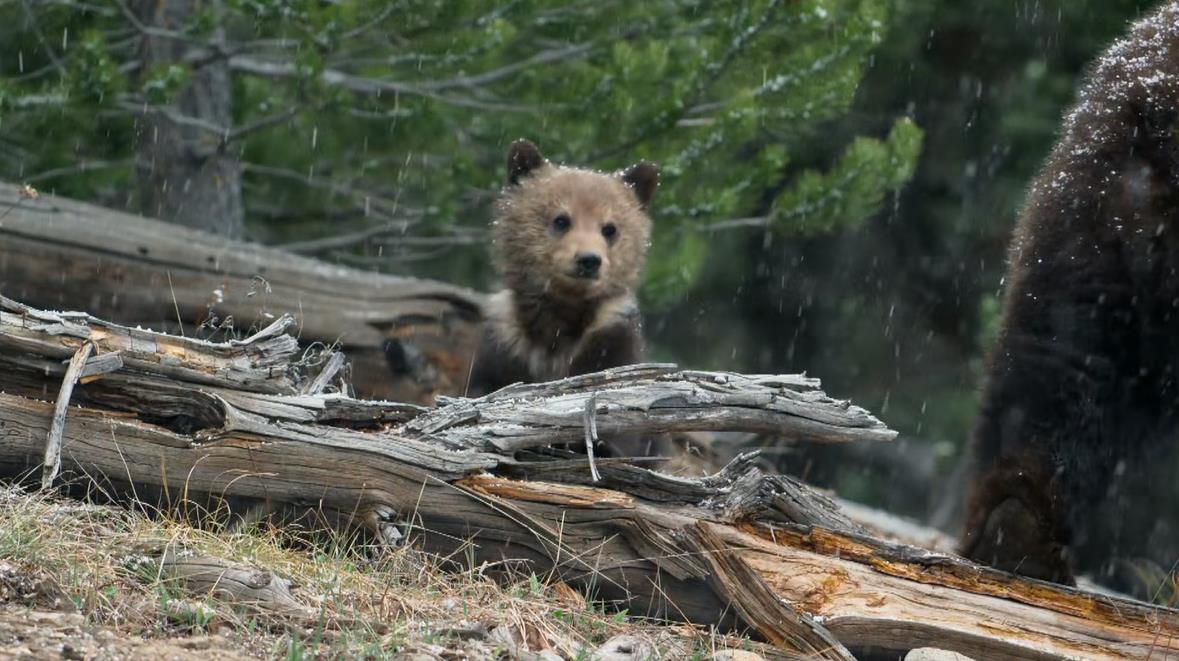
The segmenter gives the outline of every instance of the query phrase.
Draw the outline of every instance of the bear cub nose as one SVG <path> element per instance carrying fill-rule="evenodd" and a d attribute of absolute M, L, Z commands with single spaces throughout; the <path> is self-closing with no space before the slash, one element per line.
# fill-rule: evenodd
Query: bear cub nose
<path fill-rule="evenodd" d="M 576 275 L 580 278 L 595 279 L 598 277 L 602 260 L 598 254 L 589 252 L 577 253 L 575 257 Z"/>

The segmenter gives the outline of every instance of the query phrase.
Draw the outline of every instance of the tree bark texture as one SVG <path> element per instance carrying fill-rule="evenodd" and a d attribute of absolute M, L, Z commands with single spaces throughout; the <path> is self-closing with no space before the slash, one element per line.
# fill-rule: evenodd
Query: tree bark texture
<path fill-rule="evenodd" d="M 241 168 L 237 155 L 227 151 L 228 132 L 233 125 L 232 74 L 226 54 L 211 53 L 205 60 L 186 64 L 187 54 L 195 47 L 181 35 L 191 27 L 198 10 L 208 9 L 219 13 L 220 0 L 138 0 L 133 8 L 141 23 L 152 31 L 142 33 L 141 52 L 143 78 L 155 75 L 171 66 L 191 66 L 190 77 L 166 108 L 144 108 L 137 140 L 137 170 L 141 211 L 147 216 L 228 237 L 240 238 L 245 227 L 241 188 Z M 212 43 L 224 43 L 224 27 L 216 26 L 211 37 Z"/>
<path fill-rule="evenodd" d="M 436 394 L 463 392 L 479 330 L 482 296 L 470 290 L 439 282 L 390 276 L 356 270 L 46 194 L 30 199 L 16 186 L 0 183 L 0 293 L 43 308 L 86 310 L 125 325 L 167 330 L 189 336 L 210 334 L 200 327 L 232 325 L 235 334 L 243 337 L 287 313 L 296 319 L 295 335 L 304 343 L 341 347 L 349 359 L 350 384 L 360 396 L 430 404 Z M 403 357 L 406 369 L 392 374 L 383 349 L 386 339 L 404 339 L 415 352 Z"/>

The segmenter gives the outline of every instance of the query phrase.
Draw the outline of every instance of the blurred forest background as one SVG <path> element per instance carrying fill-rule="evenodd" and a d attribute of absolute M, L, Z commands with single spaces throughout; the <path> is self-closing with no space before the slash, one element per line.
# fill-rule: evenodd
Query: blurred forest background
<path fill-rule="evenodd" d="M 487 291 L 494 281 L 486 251 L 489 203 L 503 181 L 505 148 L 516 137 L 529 137 L 556 161 L 614 170 L 644 157 L 662 164 L 664 182 L 653 207 L 656 229 L 643 300 L 655 357 L 694 367 L 760 372 L 806 371 L 822 379 L 828 392 L 871 408 L 903 435 L 892 448 L 795 449 L 778 456 L 783 467 L 846 496 L 944 524 L 951 515 L 931 480 L 962 489 L 953 479 L 974 413 L 982 358 L 995 328 L 1007 242 L 1027 185 L 1047 152 L 1085 66 L 1152 3 L 1138 0 L 1017 0 L 977 3 L 949 0 L 571 1 L 273 0 L 0 0 L 0 179 L 369 269 L 441 279 Z"/>

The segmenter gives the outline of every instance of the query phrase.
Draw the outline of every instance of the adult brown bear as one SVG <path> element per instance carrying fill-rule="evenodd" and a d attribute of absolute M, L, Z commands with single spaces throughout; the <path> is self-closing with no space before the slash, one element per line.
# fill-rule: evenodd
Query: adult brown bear
<path fill-rule="evenodd" d="M 973 438 L 975 477 L 961 552 L 975 560 L 1034 577 L 1071 583 L 1076 570 L 1100 574 L 1113 570 L 1116 558 L 1146 558 L 1166 570 L 1175 561 L 1175 513 L 1155 510 L 1149 477 L 1165 461 L 1174 462 L 1179 426 L 1179 92 L 1179 2 L 1171 2 L 1136 24 L 1095 63 L 1075 108 L 1065 118 L 1060 139 L 1033 185 L 1011 247 L 1006 299 L 999 340 L 991 355 L 980 415 Z"/>

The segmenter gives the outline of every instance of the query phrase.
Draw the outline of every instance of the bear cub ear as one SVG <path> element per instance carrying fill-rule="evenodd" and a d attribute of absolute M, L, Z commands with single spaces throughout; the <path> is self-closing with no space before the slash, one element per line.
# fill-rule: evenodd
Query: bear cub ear
<path fill-rule="evenodd" d="M 547 162 L 536 145 L 526 139 L 518 139 L 511 144 L 508 155 L 507 164 L 509 182 L 513 185 L 518 184 L 520 179 L 543 165 Z"/>
<path fill-rule="evenodd" d="M 632 189 L 642 208 L 646 208 L 650 202 L 659 183 L 659 170 L 655 164 L 645 161 L 641 161 L 621 173 L 621 179 L 625 185 Z"/>

